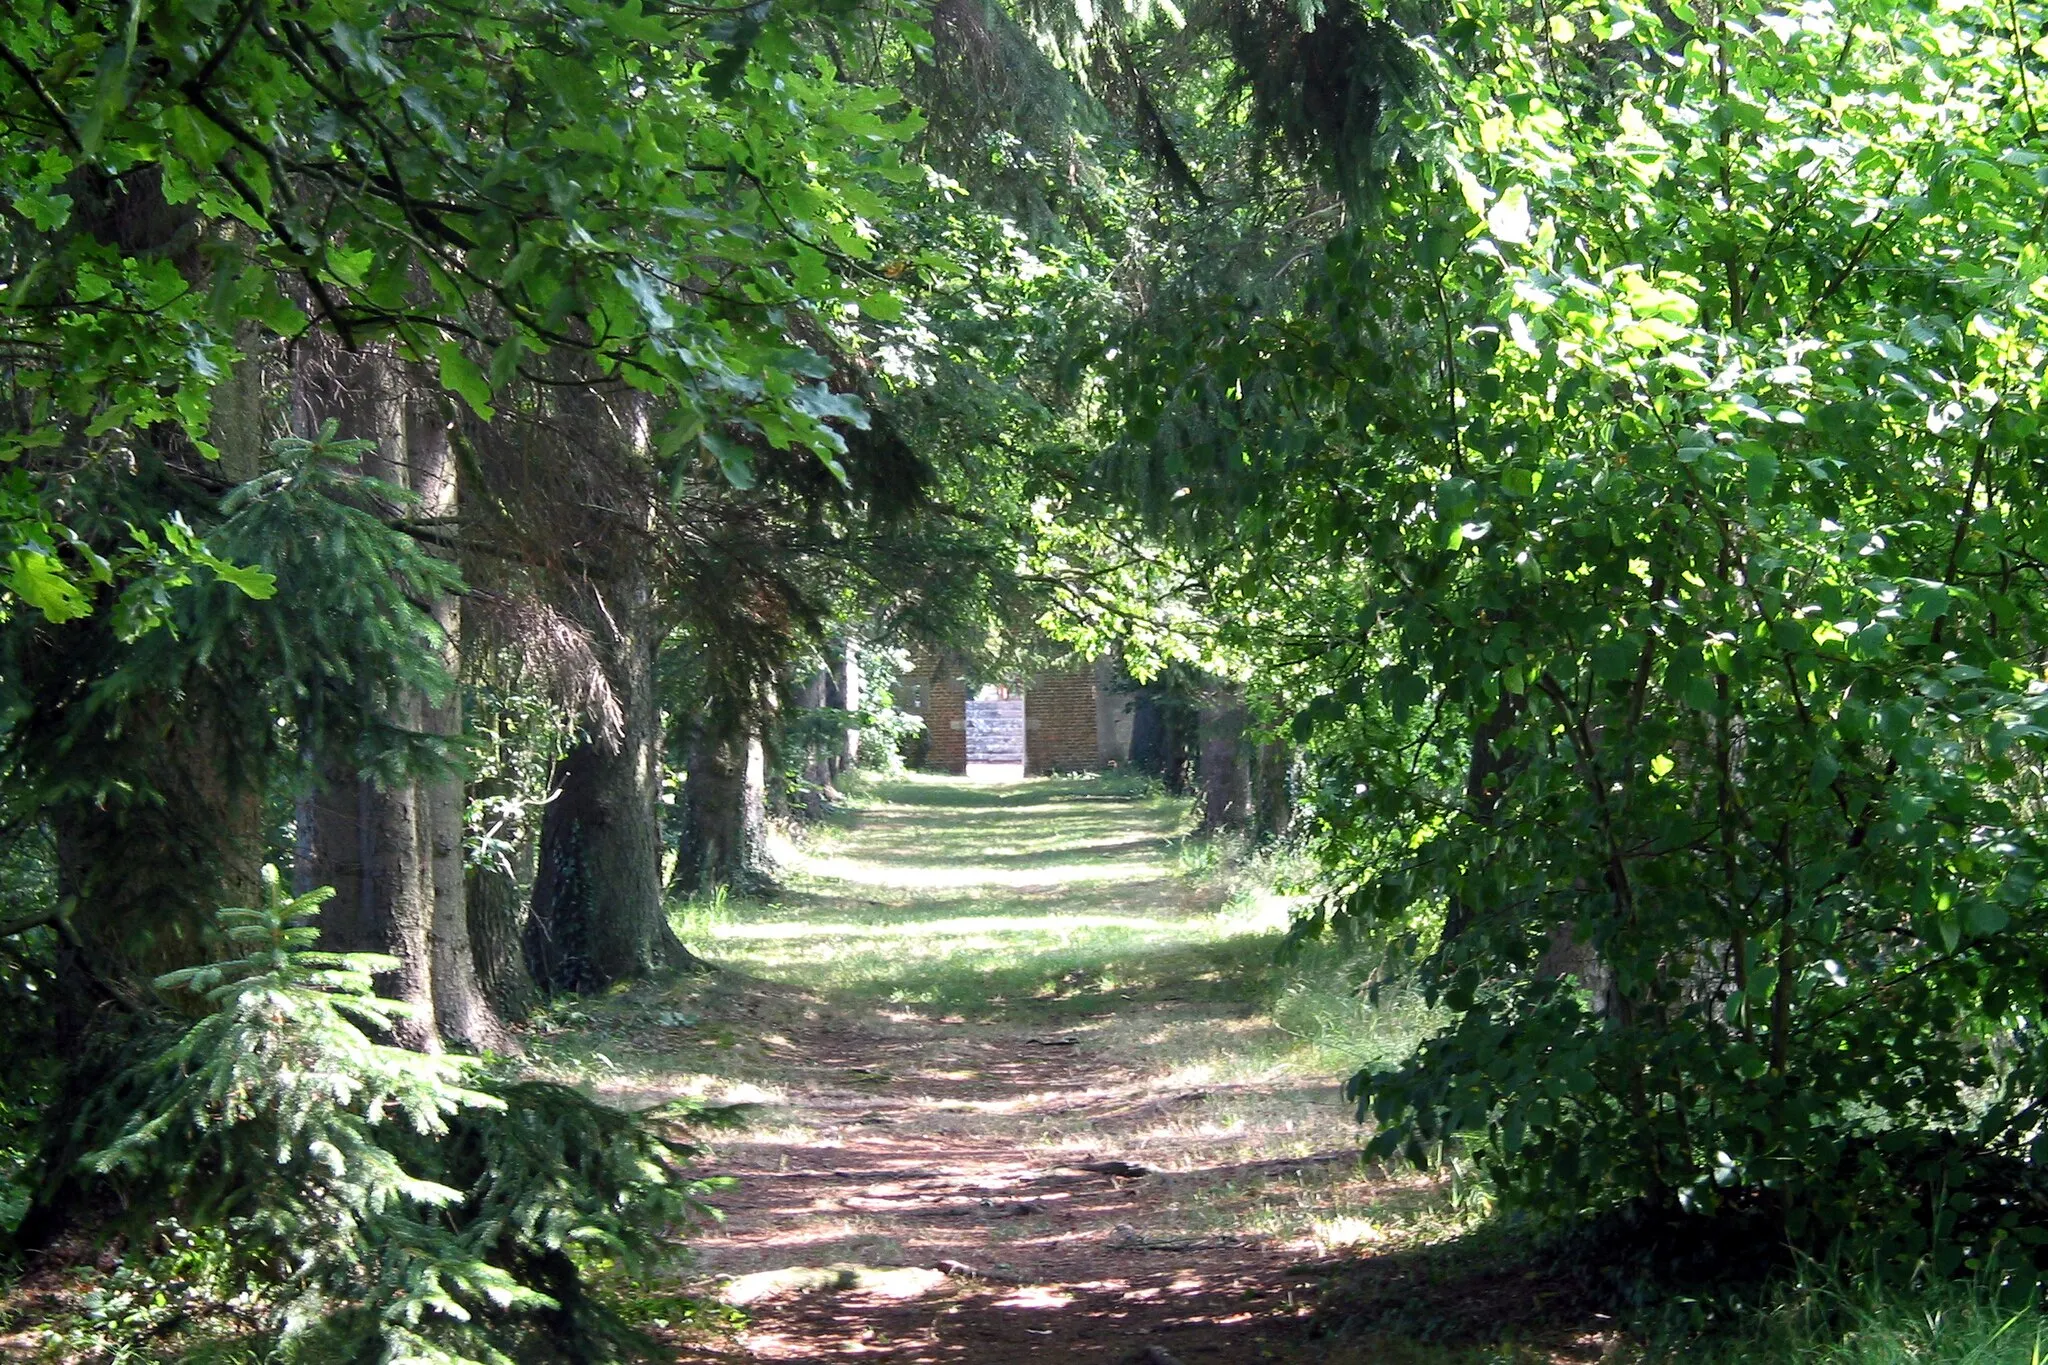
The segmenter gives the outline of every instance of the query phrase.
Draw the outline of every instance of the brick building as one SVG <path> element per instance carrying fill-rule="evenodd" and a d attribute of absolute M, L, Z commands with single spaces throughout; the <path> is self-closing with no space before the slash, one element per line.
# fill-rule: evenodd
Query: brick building
<path fill-rule="evenodd" d="M 921 716 L 926 732 L 909 757 L 914 766 L 945 772 L 1006 776 L 1011 768 L 1017 775 L 1099 770 L 1128 762 L 1131 729 L 1130 698 L 1114 690 L 1115 668 L 1107 659 L 1042 672 L 1021 686 L 970 683 L 954 660 L 921 651 L 894 689 L 897 708 Z"/>

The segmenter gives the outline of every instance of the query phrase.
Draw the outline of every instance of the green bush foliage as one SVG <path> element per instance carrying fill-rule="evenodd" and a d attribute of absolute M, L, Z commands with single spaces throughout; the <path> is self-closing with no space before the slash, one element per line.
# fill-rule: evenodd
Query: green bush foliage
<path fill-rule="evenodd" d="M 1293 735 L 1317 756 L 1324 851 L 1339 887 L 1318 919 L 1442 929 L 1434 982 L 1449 1021 L 1408 1063 L 1362 1072 L 1352 1084 L 1378 1153 L 1427 1153 L 1468 1137 L 1513 1203 L 1566 1218 L 1623 1208 L 1729 1217 L 1750 1247 L 1874 1242 L 1886 1264 L 1951 1272 L 2004 1255 L 2026 1276 L 2039 1243 L 2048 949 L 2040 826 L 2048 615 L 2040 588 L 2048 369 L 2036 227 L 2042 182 L 2026 65 L 2003 7 L 1873 1 L 1594 6 L 1546 16 L 1489 0 L 1463 0 L 1412 42 L 1441 99 L 1408 115 L 1430 157 L 1390 172 L 1375 207 L 1291 259 L 1282 303 L 1236 281 L 1182 281 L 1153 307 L 1117 391 L 1124 477 L 1203 565 L 1222 633 L 1299 712 Z"/>
<path fill-rule="evenodd" d="M 222 1230 L 213 1275 L 263 1304 L 277 1359 L 462 1365 L 614 1358 L 633 1334 L 586 1282 L 596 1269 L 644 1270 L 661 1261 L 669 1233 L 702 1208 L 704 1185 L 684 1172 L 692 1149 L 651 1119 L 610 1110 L 561 1085 L 500 1079 L 477 1060 L 412 1052 L 375 1041 L 403 1007 L 374 994 L 374 974 L 392 964 L 374 955 L 316 952 L 312 919 L 329 889 L 291 897 L 267 868 L 265 905 L 218 912 L 231 959 L 166 975 L 160 988 L 202 995 L 212 1010 L 136 1071 L 102 1109 L 124 1121 L 86 1163 L 117 1187 L 132 1219 Z"/>

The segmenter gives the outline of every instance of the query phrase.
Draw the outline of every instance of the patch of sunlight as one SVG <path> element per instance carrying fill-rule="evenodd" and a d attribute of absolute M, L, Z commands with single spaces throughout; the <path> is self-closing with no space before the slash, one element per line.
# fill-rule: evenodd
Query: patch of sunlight
<path fill-rule="evenodd" d="M 943 1286 L 947 1279 L 945 1272 L 915 1267 L 879 1268 L 850 1264 L 841 1264 L 827 1267 L 791 1267 L 739 1276 L 726 1283 L 719 1296 L 730 1305 L 743 1306 L 790 1295 L 814 1292 L 858 1292 L 889 1299 L 904 1300 L 918 1298 Z"/>
<path fill-rule="evenodd" d="M 771 1127 L 746 1127 L 746 1141 L 749 1145 L 811 1147 L 834 1149 L 845 1147 L 845 1143 L 817 1126 L 794 1124 L 787 1124 Z"/>
<path fill-rule="evenodd" d="M 1261 891 L 1242 901 L 1233 901 L 1206 917 L 1219 933 L 1238 934 L 1284 931 L 1310 898 Z"/>
<path fill-rule="evenodd" d="M 1035 1112 L 1053 1099 L 1069 1106 L 1087 1101 L 1118 1098 L 1129 1093 L 1129 1087 L 1088 1087 L 1017 1095 L 1002 1099 L 978 1100 L 944 1099 L 922 1096 L 911 1097 L 913 1107 L 938 1110 L 999 1115 Z"/>
<path fill-rule="evenodd" d="M 641 1075 L 625 1075 L 594 1084 L 593 1088 L 607 1095 L 651 1097 L 650 1104 L 687 1098 L 715 1105 L 750 1105 L 782 1107 L 790 1104 L 788 1092 L 779 1087 L 769 1087 L 703 1073 L 654 1073 Z"/>
<path fill-rule="evenodd" d="M 1122 882 L 1138 878 L 1163 878 L 1170 874 L 1165 864 L 1151 860 L 1130 859 L 1107 863 L 1073 863 L 1014 869 L 980 866 L 949 867 L 911 863 L 877 863 L 836 856 L 813 871 L 815 875 L 829 875 L 833 880 L 854 885 L 923 891 L 989 887 L 1023 889 L 1108 881 Z"/>
<path fill-rule="evenodd" d="M 956 917 L 938 920 L 866 924 L 843 921 L 823 921 L 730 923 L 712 928 L 709 936 L 719 941 L 794 941 L 831 938 L 879 939 L 906 938 L 925 940 L 979 936 L 971 941 L 990 947 L 998 946 L 998 936 L 1028 936 L 1058 939 L 1068 937 L 1076 930 L 1115 930 L 1159 934 L 1178 932 L 1181 926 L 1171 921 L 1146 916 L 1011 914 Z M 940 955 L 953 950 L 949 946 L 924 951 Z"/>
<path fill-rule="evenodd" d="M 1049 1310 L 1067 1307 L 1074 1302 L 1074 1296 L 1054 1288 L 1043 1286 L 1026 1286 L 996 1301 L 998 1307 L 1034 1310 Z"/>
<path fill-rule="evenodd" d="M 1353 1216 L 1340 1216 L 1331 1218 L 1313 1220 L 1310 1226 L 1312 1238 L 1319 1249 L 1326 1253 L 1338 1249 L 1381 1244 L 1389 1238 L 1387 1232 L 1372 1219 Z"/>
<path fill-rule="evenodd" d="M 749 1104 L 782 1106 L 791 1103 L 787 1091 L 779 1087 L 769 1087 L 747 1082 L 727 1082 L 722 1085 L 708 1086 L 703 1090 L 703 1097 L 722 1104 Z"/>

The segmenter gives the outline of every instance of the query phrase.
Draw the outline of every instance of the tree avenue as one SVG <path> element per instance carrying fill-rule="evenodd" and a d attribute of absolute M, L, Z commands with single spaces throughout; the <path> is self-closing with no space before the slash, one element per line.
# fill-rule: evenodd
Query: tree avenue
<path fill-rule="evenodd" d="M 909 661 L 964 687 L 1083 658 L 1132 708 L 1128 758 L 1191 804 L 1191 838 L 1301 855 L 1294 942 L 1377 943 L 1432 1009 L 1425 1037 L 1344 1082 L 1366 1154 L 1475 1169 L 1504 1218 L 1608 1248 L 1649 1298 L 1766 1304 L 1806 1266 L 1856 1266 L 1917 1291 L 1956 1275 L 2031 1312 L 2048 1268 L 2041 711 L 2048 708 L 2048 259 L 2042 256 L 2048 13 L 1975 0 L 1798 0 L 1082 5 L 134 0 L 0 14 L 0 1005 L 0 1258 L 29 1272 L 111 1238 L 134 1268 L 184 1255 L 261 1359 L 469 1361 L 626 1358 L 640 1341 L 619 1276 L 662 1266 L 715 1195 L 690 1168 L 704 1105 L 623 1114 L 521 1062 L 537 1013 L 717 967 L 678 907 L 781 894 L 773 831 L 815 820 L 915 734 Z"/>

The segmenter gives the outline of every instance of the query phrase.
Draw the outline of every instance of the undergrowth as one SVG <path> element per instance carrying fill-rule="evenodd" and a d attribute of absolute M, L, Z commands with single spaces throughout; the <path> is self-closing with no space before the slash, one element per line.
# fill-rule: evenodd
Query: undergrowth
<path fill-rule="evenodd" d="M 1643 1354 L 1646 1361 L 1715 1365 L 1757 1365 L 1761 1362 L 1807 1365 L 2043 1365 L 2048 1362 L 2048 1321 L 2034 1303 L 2015 1304 L 1983 1286 L 1966 1282 L 1886 1290 L 1836 1274 L 1818 1274 L 1792 1289 L 1774 1308 L 1744 1316 L 1728 1332 L 1655 1347 Z"/>
<path fill-rule="evenodd" d="M 77 1273 L 40 1341 L 62 1358 L 408 1365 L 503 1365 L 623 1359 L 641 1338 L 619 1297 L 675 1259 L 679 1229 L 702 1212 L 709 1185 L 688 1174 L 687 1102 L 660 1114 L 632 1115 L 604 1107 L 566 1086 L 503 1075 L 475 1059 L 410 1052 L 375 1040 L 406 1007 L 374 995 L 372 976 L 394 964 L 375 955 L 316 952 L 313 917 L 327 890 L 292 898 L 267 868 L 265 904 L 218 914 L 233 959 L 160 977 L 160 990 L 201 996 L 208 1008 L 168 1045 L 125 1070 L 80 1121 L 98 1146 L 80 1163 L 83 1201 L 121 1211 L 90 1231 L 110 1240 L 100 1268 Z"/>

